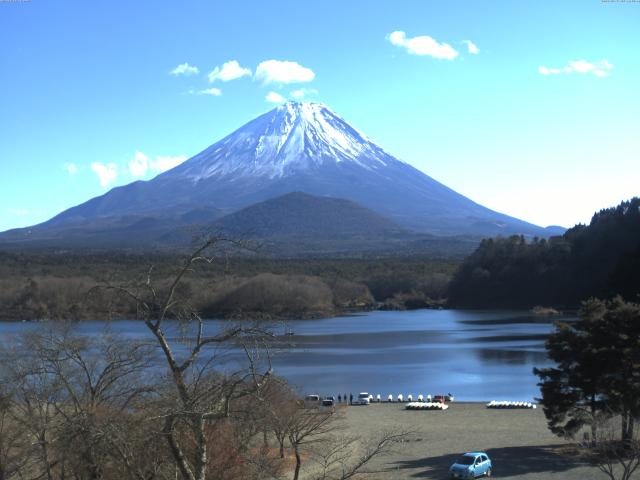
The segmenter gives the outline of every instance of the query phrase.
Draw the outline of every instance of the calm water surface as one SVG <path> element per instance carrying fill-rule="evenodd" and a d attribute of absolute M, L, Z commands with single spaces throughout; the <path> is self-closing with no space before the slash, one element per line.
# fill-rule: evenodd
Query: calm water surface
<path fill-rule="evenodd" d="M 402 394 L 452 393 L 460 400 L 530 400 L 538 396 L 537 378 L 532 373 L 533 367 L 550 365 L 544 350 L 544 340 L 559 317 L 542 317 L 516 311 L 419 310 L 406 312 L 387 312 L 377 311 L 359 315 L 318 320 L 291 321 L 273 326 L 274 333 L 294 332 L 289 336 L 282 336 L 288 345 L 273 352 L 273 365 L 275 373 L 286 378 L 303 392 L 325 394 L 368 392 L 384 396 Z M 128 339 L 148 339 L 149 335 L 142 323 L 134 321 L 103 322 L 87 321 L 78 325 L 80 333 L 91 335 L 103 331 L 106 327 Z M 12 343 L 14 334 L 24 330 L 43 327 L 44 323 L 0 323 L 0 337 L 3 343 Z M 213 331 L 221 328 L 226 322 L 210 321 L 207 327 Z M 218 352 L 221 360 L 232 362 L 235 354 Z"/>

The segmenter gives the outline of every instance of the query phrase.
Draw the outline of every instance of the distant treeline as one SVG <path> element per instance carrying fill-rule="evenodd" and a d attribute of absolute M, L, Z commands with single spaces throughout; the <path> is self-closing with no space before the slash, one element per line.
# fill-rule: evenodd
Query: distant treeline
<path fill-rule="evenodd" d="M 637 301 L 640 290 L 640 198 L 634 198 L 613 208 L 603 210 L 595 214 L 588 226 L 578 225 L 566 232 L 563 236 L 527 241 L 521 236 L 483 240 L 477 250 L 464 261 L 455 275 L 449 287 L 448 296 L 451 305 L 484 308 L 528 308 L 539 305 L 567 308 L 577 308 L 581 301 L 590 297 L 607 298 L 620 295 L 628 300 Z"/>
<path fill-rule="evenodd" d="M 448 261 L 432 260 L 300 260 L 222 259 L 211 264 L 203 264 L 182 284 L 180 293 L 203 317 L 292 318 L 312 318 L 333 315 L 349 311 L 379 308 L 394 309 L 419 308 L 441 304 L 456 264 Z M 167 255 L 140 255 L 117 253 L 93 254 L 51 253 L 32 254 L 0 253 L 0 320 L 135 318 L 137 313 L 134 303 L 114 292 L 93 287 L 140 284 L 145 281 L 149 272 L 160 285 L 165 285 L 180 263 L 180 257 Z"/>

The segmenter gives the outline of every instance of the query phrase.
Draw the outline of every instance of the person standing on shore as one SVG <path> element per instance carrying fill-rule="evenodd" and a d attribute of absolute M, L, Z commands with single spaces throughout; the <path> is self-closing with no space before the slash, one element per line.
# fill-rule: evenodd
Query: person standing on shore
<path fill-rule="evenodd" d="M 340 394 L 338 396 L 338 403 L 341 403 L 342 402 L 342 398 Z"/>

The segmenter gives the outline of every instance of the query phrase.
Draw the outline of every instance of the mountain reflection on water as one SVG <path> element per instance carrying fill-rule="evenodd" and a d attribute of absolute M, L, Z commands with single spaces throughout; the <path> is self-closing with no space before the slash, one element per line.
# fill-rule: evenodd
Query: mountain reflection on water
<path fill-rule="evenodd" d="M 565 317 L 542 317 L 517 311 L 417 310 L 401 312 L 377 311 L 350 316 L 316 320 L 299 320 L 272 324 L 272 329 L 282 344 L 271 353 L 274 372 L 286 378 L 303 392 L 314 392 L 322 395 L 367 392 L 374 394 L 392 395 L 452 393 L 460 400 L 531 400 L 539 395 L 536 378 L 532 372 L 534 366 L 550 365 L 544 349 L 544 340 L 553 327 L 553 321 L 572 319 Z M 136 321 L 110 322 L 90 321 L 77 324 L 77 329 L 81 334 L 93 335 L 107 328 L 127 340 L 150 339 L 143 323 Z M 0 338 L 5 345 L 17 332 L 44 327 L 44 323 L 0 323 Z M 237 351 L 217 350 L 218 361 L 230 367 L 242 357 Z M 228 322 L 213 320 L 207 323 L 207 330 L 212 332 L 223 328 Z M 175 328 L 174 336 L 180 336 L 180 328 Z"/>

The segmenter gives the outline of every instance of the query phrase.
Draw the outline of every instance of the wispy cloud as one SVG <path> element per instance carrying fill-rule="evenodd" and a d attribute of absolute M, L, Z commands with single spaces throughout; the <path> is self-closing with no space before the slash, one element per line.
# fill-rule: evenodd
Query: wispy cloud
<path fill-rule="evenodd" d="M 136 152 L 133 159 L 128 162 L 128 166 L 131 176 L 136 177 L 141 177 L 145 176 L 149 167 L 149 161 L 148 156 L 141 152 Z"/>
<path fill-rule="evenodd" d="M 5 210 L 7 214 L 15 216 L 25 216 L 29 214 L 31 212 L 27 209 L 21 208 L 6 208 Z"/>
<path fill-rule="evenodd" d="M 305 96 L 318 94 L 318 90 L 314 89 L 310 89 L 302 88 L 293 91 L 290 93 L 291 97 L 297 99 L 301 99 L 305 97 Z"/>
<path fill-rule="evenodd" d="M 401 31 L 393 31 L 387 38 L 391 44 L 400 47 L 405 48 L 408 53 L 421 56 L 430 56 L 439 59 L 454 60 L 459 54 L 455 49 L 448 44 L 444 43 L 440 43 L 431 37 L 426 35 L 413 37 L 411 38 L 407 37 L 405 32 Z"/>
<path fill-rule="evenodd" d="M 223 93 L 222 92 L 221 90 L 217 88 L 208 88 L 210 89 L 205 89 L 197 91 L 196 93 L 200 95 L 204 95 L 219 96 Z"/>
<path fill-rule="evenodd" d="M 468 53 L 471 54 L 479 54 L 480 50 L 479 49 L 472 41 L 468 40 L 464 40 L 463 43 L 467 45 Z"/>
<path fill-rule="evenodd" d="M 223 64 L 222 67 L 216 66 L 208 75 L 208 79 L 210 83 L 219 80 L 226 82 L 246 76 L 251 76 L 252 74 L 251 70 L 247 68 L 241 67 L 238 61 L 233 60 Z"/>
<path fill-rule="evenodd" d="M 189 157 L 182 155 L 178 156 L 156 156 L 155 159 L 150 162 L 151 169 L 160 172 L 164 172 L 173 168 L 181 164 Z"/>
<path fill-rule="evenodd" d="M 276 92 L 271 91 L 265 96 L 265 100 L 268 102 L 275 103 L 282 103 L 286 101 L 286 99 L 281 95 Z"/>
<path fill-rule="evenodd" d="M 190 90 L 187 92 L 188 94 L 199 95 L 205 95 L 218 96 L 222 95 L 222 91 L 218 88 L 208 88 L 210 89 L 196 90 Z"/>
<path fill-rule="evenodd" d="M 606 60 L 601 60 L 600 62 L 592 63 L 582 60 L 578 60 L 576 61 L 570 61 L 567 66 L 560 68 L 551 68 L 544 66 L 540 66 L 538 69 L 539 73 L 543 75 L 553 75 L 577 73 L 582 74 L 592 74 L 598 77 L 607 77 L 614 66 Z"/>
<path fill-rule="evenodd" d="M 105 164 L 98 162 L 93 162 L 91 165 L 91 169 L 95 172 L 99 179 L 101 187 L 105 187 L 112 183 L 116 180 L 118 173 L 118 168 L 116 164 L 112 163 Z"/>
<path fill-rule="evenodd" d="M 73 163 L 68 163 L 64 162 L 64 168 L 66 172 L 70 175 L 75 175 L 79 172 L 79 168 Z"/>
<path fill-rule="evenodd" d="M 155 159 L 152 159 L 142 152 L 138 151 L 128 163 L 129 172 L 132 177 L 143 177 L 147 175 L 147 173 L 161 173 L 171 169 L 179 165 L 185 161 L 187 157 L 183 155 L 177 156 L 156 156 Z"/>
<path fill-rule="evenodd" d="M 189 65 L 189 64 L 185 62 L 185 63 L 179 65 L 170 72 L 173 75 L 183 75 L 187 76 L 199 73 L 199 69 L 197 67 Z"/>
<path fill-rule="evenodd" d="M 255 77 L 263 82 L 263 84 L 276 83 L 284 84 L 295 83 L 303 83 L 312 81 L 315 77 L 315 73 L 309 68 L 303 66 L 293 61 L 266 60 L 257 65 Z"/>

